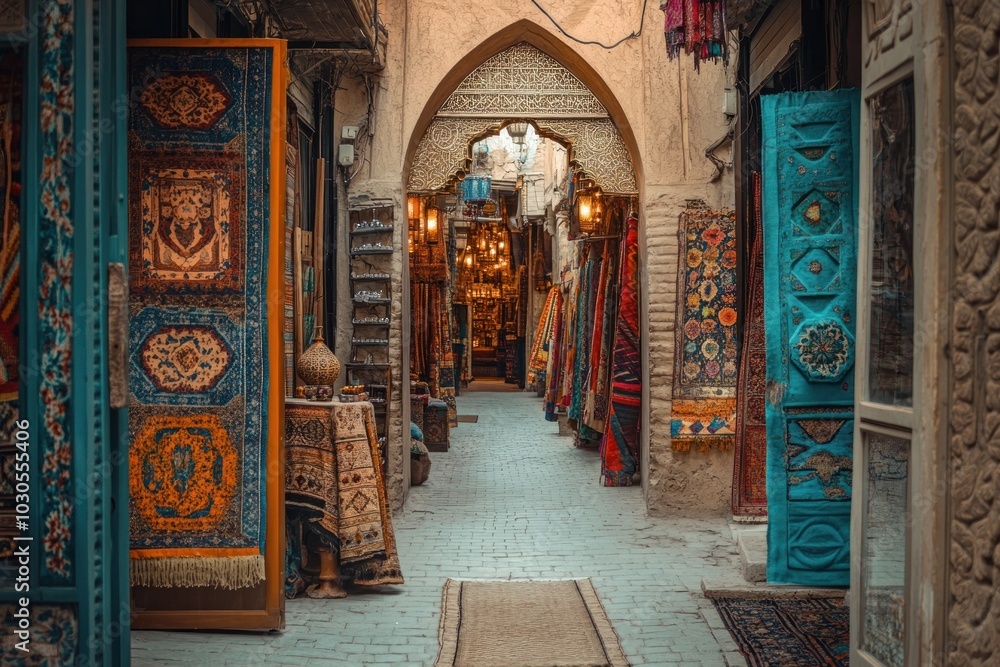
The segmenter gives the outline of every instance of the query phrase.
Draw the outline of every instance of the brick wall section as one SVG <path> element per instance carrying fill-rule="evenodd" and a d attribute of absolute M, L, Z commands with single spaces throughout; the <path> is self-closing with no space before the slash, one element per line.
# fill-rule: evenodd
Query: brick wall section
<path fill-rule="evenodd" d="M 648 319 L 649 379 L 649 458 L 645 473 L 647 507 L 651 515 L 684 514 L 722 515 L 729 511 L 732 479 L 733 452 L 706 451 L 674 452 L 671 445 L 670 432 L 676 325 L 678 277 L 678 235 L 679 217 L 689 198 L 701 198 L 714 208 L 729 205 L 719 187 L 706 184 L 670 186 L 652 189 L 645 201 L 644 212 L 645 261 Z"/>

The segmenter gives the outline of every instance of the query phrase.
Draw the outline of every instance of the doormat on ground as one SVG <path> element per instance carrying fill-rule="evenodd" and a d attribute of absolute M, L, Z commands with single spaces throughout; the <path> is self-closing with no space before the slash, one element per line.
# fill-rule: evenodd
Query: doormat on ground
<path fill-rule="evenodd" d="M 479 415 L 458 415 L 456 420 L 460 423 L 478 423 Z"/>
<path fill-rule="evenodd" d="M 750 667 L 832 666 L 845 667 L 849 666 L 849 610 L 843 599 L 762 599 L 722 598 L 712 600 L 723 621 Z"/>
<path fill-rule="evenodd" d="M 441 649 L 435 667 L 595 667 L 626 667 L 630 665 L 621 649 L 619 640 L 589 579 L 541 582 L 495 582 L 461 581 L 449 579 L 444 586 L 440 632 Z"/>

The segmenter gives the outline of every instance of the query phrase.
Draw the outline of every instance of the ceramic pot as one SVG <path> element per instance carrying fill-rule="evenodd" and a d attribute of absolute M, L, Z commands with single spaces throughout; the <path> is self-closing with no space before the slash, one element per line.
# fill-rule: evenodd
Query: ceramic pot
<path fill-rule="evenodd" d="M 322 327 L 317 327 L 313 342 L 309 347 L 299 358 L 296 363 L 296 374 L 308 385 L 329 387 L 335 383 L 341 371 L 341 364 L 334 354 L 326 345 L 322 336 Z"/>

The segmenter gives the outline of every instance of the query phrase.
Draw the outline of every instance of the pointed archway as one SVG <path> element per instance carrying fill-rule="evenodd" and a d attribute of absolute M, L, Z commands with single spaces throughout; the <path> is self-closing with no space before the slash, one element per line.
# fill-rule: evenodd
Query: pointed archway
<path fill-rule="evenodd" d="M 638 195 L 641 171 L 637 143 L 620 104 L 593 67 L 561 40 L 531 21 L 519 21 L 492 36 L 473 49 L 443 78 L 429 98 L 411 133 L 404 161 L 407 189 L 412 192 L 429 192 L 446 188 L 464 173 L 472 140 L 498 131 L 511 119 L 532 120 L 541 133 L 570 146 L 573 165 L 598 182 L 607 193 Z"/>

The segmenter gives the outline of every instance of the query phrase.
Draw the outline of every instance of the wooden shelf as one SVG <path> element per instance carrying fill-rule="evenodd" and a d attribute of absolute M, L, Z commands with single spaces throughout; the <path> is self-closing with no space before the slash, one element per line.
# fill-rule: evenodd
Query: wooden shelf
<path fill-rule="evenodd" d="M 391 282 L 392 277 L 388 274 L 377 274 L 369 276 L 352 274 L 349 280 L 356 282 Z"/>
<path fill-rule="evenodd" d="M 390 226 L 355 229 L 350 230 L 350 235 L 365 235 L 379 233 L 390 233 L 394 231 L 394 225 L 388 225 Z"/>

